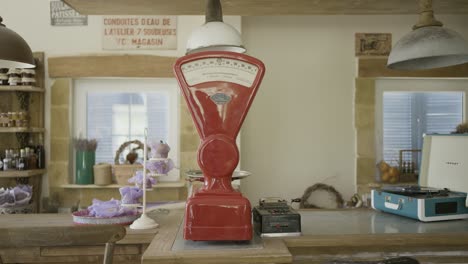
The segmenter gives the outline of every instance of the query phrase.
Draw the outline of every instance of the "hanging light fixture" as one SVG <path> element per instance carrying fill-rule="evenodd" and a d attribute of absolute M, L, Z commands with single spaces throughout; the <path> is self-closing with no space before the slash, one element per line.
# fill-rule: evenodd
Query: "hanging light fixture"
<path fill-rule="evenodd" d="M 401 70 L 420 70 L 436 68 L 468 63 L 468 42 L 459 34 L 452 30 L 442 27 L 442 23 L 434 18 L 434 13 L 432 7 L 432 0 L 419 0 L 420 13 L 419 22 L 413 26 L 413 31 L 409 33 L 399 40 L 393 48 L 388 58 L 387 67 L 392 69 Z"/>
<path fill-rule="evenodd" d="M 235 28 L 230 25 L 223 22 L 222 8 L 221 5 L 220 0 L 208 0 L 205 12 L 206 22 L 200 27 L 193 31 L 187 43 L 187 54 L 203 51 L 229 51 L 243 53 L 247 50 L 243 47 L 240 33 Z"/>
<path fill-rule="evenodd" d="M 30 48 L 24 39 L 19 35 L 13 31 L 9 29 L 2 23 L 4 21 L 0 16 L 0 68 L 31 68 L 35 67 L 34 57 Z"/>

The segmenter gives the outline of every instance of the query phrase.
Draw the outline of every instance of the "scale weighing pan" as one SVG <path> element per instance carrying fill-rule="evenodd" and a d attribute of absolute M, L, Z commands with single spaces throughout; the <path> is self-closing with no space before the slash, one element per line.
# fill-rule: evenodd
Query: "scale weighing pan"
<path fill-rule="evenodd" d="M 203 172 L 200 170 L 190 170 L 186 172 L 187 177 L 191 178 L 190 179 L 203 181 L 204 175 L 203 177 Z M 232 176 L 232 180 L 238 180 L 243 179 L 251 175 L 251 173 L 247 171 L 234 171 L 233 175 Z"/>

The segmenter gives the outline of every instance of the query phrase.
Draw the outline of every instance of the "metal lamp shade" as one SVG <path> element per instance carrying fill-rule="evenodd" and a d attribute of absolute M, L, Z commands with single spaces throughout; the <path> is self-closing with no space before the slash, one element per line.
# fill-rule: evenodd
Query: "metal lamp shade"
<path fill-rule="evenodd" d="M 387 66 L 389 68 L 397 70 L 420 70 L 444 67 L 466 63 L 468 62 L 468 42 L 459 34 L 452 30 L 438 26 L 429 26 L 416 29 L 406 35 L 396 43 L 389 56 Z"/>
<path fill-rule="evenodd" d="M 7 28 L 2 24 L 0 19 L 0 68 L 34 68 L 35 66 L 34 58 L 32 52 L 30 48 L 24 39 L 19 35 L 13 31 Z"/>
<path fill-rule="evenodd" d="M 229 51 L 234 52 L 243 53 L 247 50 L 243 47 L 241 37 L 239 33 L 235 28 L 230 25 L 223 22 L 215 21 L 211 22 L 208 22 L 193 31 L 187 43 L 187 54 L 203 51 Z"/>

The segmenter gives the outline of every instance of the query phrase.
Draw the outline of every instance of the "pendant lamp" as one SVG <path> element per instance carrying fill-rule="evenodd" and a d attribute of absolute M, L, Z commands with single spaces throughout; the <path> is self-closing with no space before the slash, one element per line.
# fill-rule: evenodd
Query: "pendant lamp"
<path fill-rule="evenodd" d="M 413 31 L 409 33 L 399 40 L 393 48 L 388 58 L 387 67 L 392 69 L 401 70 L 422 70 L 456 65 L 468 62 L 468 43 L 461 35 L 454 31 L 443 27 L 442 23 L 434 18 L 434 13 L 432 7 L 432 0 L 419 0 L 420 13 L 419 22 L 413 26 Z"/>
<path fill-rule="evenodd" d="M 243 47 L 240 33 L 235 28 L 230 25 L 223 22 L 222 8 L 221 5 L 220 0 L 208 0 L 206 8 L 206 23 L 193 31 L 187 43 L 187 50 L 186 54 L 189 54 L 202 51 L 229 51 L 243 53 L 247 50 Z"/>
<path fill-rule="evenodd" d="M 34 58 L 32 52 L 30 48 L 24 39 L 19 35 L 13 31 L 9 29 L 2 23 L 3 20 L 0 16 L 0 68 L 34 68 L 35 66 Z"/>

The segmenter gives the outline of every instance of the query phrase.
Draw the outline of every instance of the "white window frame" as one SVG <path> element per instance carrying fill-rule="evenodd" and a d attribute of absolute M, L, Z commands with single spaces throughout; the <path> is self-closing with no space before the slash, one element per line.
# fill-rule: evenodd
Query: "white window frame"
<path fill-rule="evenodd" d="M 375 133 L 376 161 L 379 161 L 383 159 L 383 93 L 386 92 L 464 92 L 463 105 L 463 122 L 466 122 L 468 114 L 467 102 L 468 94 L 468 79 L 460 78 L 377 78 L 375 85 Z"/>
<path fill-rule="evenodd" d="M 73 79 L 73 110 L 72 115 L 73 137 L 77 138 L 78 136 L 87 137 L 87 96 L 88 92 L 146 92 L 163 91 L 168 93 L 170 98 L 170 113 L 169 120 L 171 120 L 169 126 L 168 142 L 171 148 L 169 156 L 175 163 L 176 168 L 171 171 L 167 177 L 161 177 L 157 180 L 164 181 L 180 181 L 180 175 L 180 101 L 179 88 L 177 82 L 174 78 L 85 78 Z M 136 85 L 139 85 L 138 90 L 135 90 Z M 74 165 L 74 155 L 72 155 Z"/>

